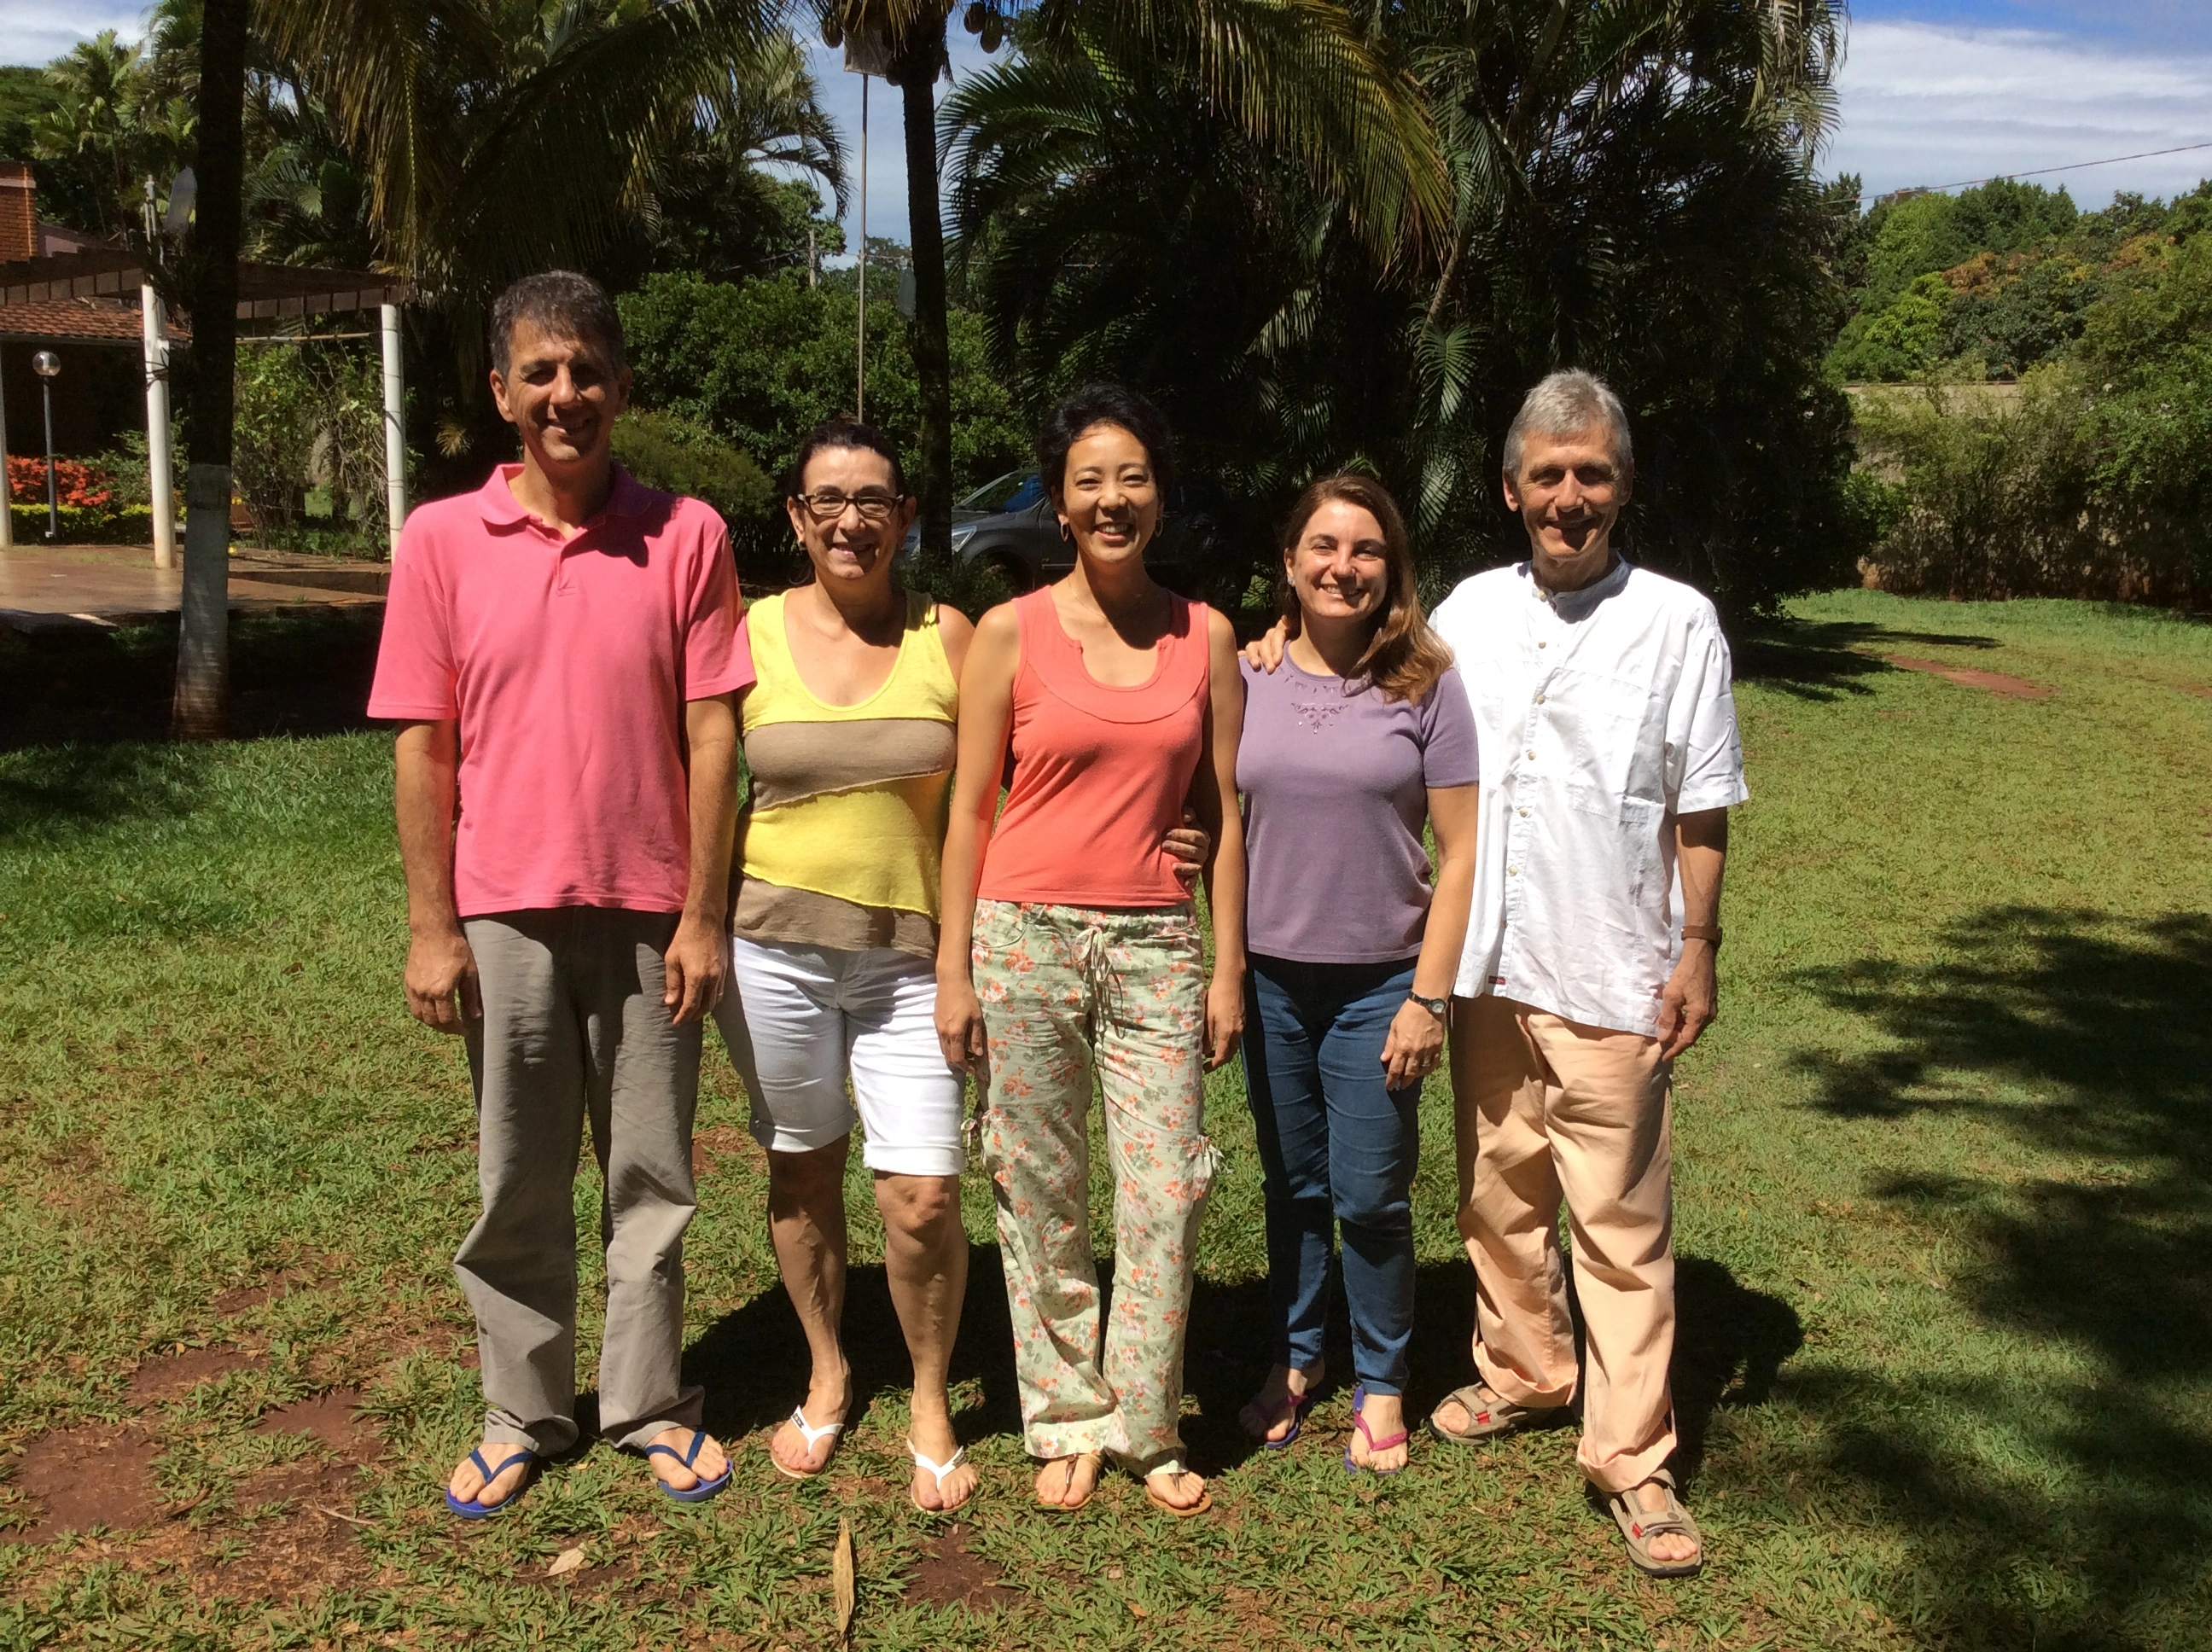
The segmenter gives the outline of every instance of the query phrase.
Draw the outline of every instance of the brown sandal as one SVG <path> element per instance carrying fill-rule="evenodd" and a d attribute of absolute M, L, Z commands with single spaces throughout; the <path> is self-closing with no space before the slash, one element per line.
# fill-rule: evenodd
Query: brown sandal
<path fill-rule="evenodd" d="M 1067 1485 L 1073 1487 L 1075 1475 L 1086 1461 L 1091 1467 L 1092 1476 L 1092 1488 L 1074 1503 L 1048 1500 L 1040 1494 L 1035 1497 L 1036 1506 L 1049 1512 L 1059 1514 L 1073 1514 L 1085 1508 L 1096 1494 L 1103 1474 L 1104 1458 L 1103 1452 L 1090 1451 L 1076 1454 L 1071 1457 L 1048 1460 L 1047 1467 L 1051 1462 L 1068 1461 L 1071 1465 Z"/>
<path fill-rule="evenodd" d="M 1471 1445 L 1509 1433 L 1556 1427 L 1568 1421 L 1573 1413 L 1571 1406 L 1529 1407 L 1503 1399 L 1486 1382 L 1479 1381 L 1454 1390 L 1443 1398 L 1425 1420 L 1428 1431 L 1437 1439 L 1454 1444 Z M 1437 1413 L 1443 1405 L 1457 1401 L 1469 1415 L 1469 1426 L 1462 1431 L 1449 1431 L 1438 1422 Z"/>
<path fill-rule="evenodd" d="M 1152 1482 L 1156 1478 L 1180 1476 L 1190 1471 L 1178 1467 L 1160 1470 L 1145 1477 L 1144 1484 L 1147 1500 L 1154 1506 L 1179 1519 L 1194 1517 L 1208 1511 L 1212 1503 L 1210 1490 L 1202 1489 L 1200 1497 L 1194 1503 L 1187 1506 L 1175 1504 L 1164 1498 L 1155 1488 Z"/>
<path fill-rule="evenodd" d="M 1621 1532 L 1632 1563 L 1647 1575 L 1657 1577 L 1692 1576 L 1701 1571 L 1703 1562 L 1702 1535 L 1695 1521 L 1678 1498 L 1672 1473 L 1662 1467 L 1642 1484 L 1659 1485 L 1666 1492 L 1666 1505 L 1661 1511 L 1645 1511 L 1633 1497 L 1637 1487 L 1607 1495 L 1607 1504 Z M 1650 1555 L 1650 1540 L 1661 1534 L 1685 1535 L 1699 1543 L 1699 1553 L 1691 1559 L 1662 1562 Z"/>

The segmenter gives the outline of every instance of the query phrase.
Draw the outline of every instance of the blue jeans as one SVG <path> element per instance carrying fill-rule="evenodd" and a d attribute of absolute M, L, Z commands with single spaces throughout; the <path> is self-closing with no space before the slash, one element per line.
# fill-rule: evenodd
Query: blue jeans
<path fill-rule="evenodd" d="M 1336 1228 L 1342 1228 L 1343 1275 L 1358 1379 L 1375 1393 L 1402 1393 L 1413 1314 L 1415 1260 L 1410 1193 L 1417 1166 L 1419 1084 L 1389 1090 L 1381 1057 L 1389 1028 L 1412 987 L 1412 961 L 1364 964 L 1308 963 L 1254 955 L 1248 976 L 1248 1020 L 1257 1031 L 1243 1046 L 1249 1090 L 1264 1173 L 1270 1297 L 1279 1363 L 1308 1368 L 1321 1361 Z"/>

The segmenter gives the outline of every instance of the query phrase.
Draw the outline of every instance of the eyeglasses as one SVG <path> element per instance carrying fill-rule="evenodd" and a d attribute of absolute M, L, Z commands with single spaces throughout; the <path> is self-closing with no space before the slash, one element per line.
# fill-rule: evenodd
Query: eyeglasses
<path fill-rule="evenodd" d="M 863 524 L 878 525 L 887 521 L 900 501 L 898 496 L 885 489 L 870 489 L 849 495 L 836 489 L 825 488 L 797 496 L 817 523 L 833 523 L 841 518 L 848 506 L 857 510 Z"/>

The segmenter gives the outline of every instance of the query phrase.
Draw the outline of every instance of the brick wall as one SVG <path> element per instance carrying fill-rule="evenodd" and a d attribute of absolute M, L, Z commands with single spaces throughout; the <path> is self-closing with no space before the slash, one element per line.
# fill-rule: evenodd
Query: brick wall
<path fill-rule="evenodd" d="M 29 164 L 17 161 L 0 161 L 0 261 L 29 258 L 36 254 L 33 183 Z"/>

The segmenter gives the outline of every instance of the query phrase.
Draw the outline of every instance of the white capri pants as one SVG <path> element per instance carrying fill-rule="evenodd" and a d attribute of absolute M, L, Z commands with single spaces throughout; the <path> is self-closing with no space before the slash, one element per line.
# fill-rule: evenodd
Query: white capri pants
<path fill-rule="evenodd" d="M 860 951 L 755 941 L 732 935 L 730 987 L 714 1013 L 750 1101 L 750 1133 L 769 1151 L 796 1153 L 823 1148 L 849 1134 L 857 1117 L 866 1132 L 864 1162 L 871 1170 L 914 1175 L 956 1175 L 965 1169 L 962 1131 L 964 1080 L 945 1064 L 934 1026 L 934 963 L 888 948 Z"/>

